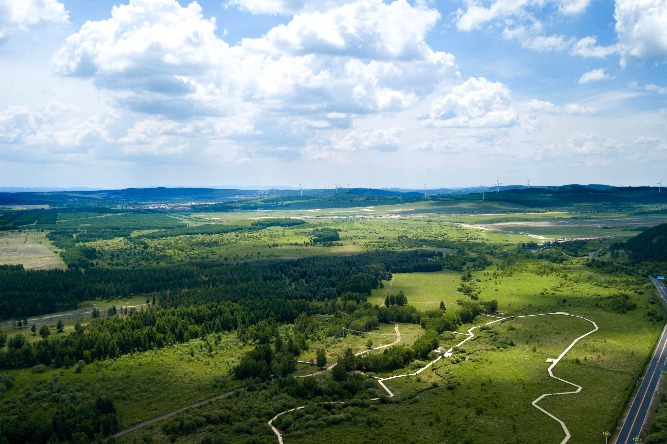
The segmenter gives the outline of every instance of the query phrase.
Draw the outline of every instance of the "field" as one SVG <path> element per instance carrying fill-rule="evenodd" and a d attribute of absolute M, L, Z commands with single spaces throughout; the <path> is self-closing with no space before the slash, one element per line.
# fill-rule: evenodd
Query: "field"
<path fill-rule="evenodd" d="M 392 280 L 384 283 L 384 287 L 380 289 L 374 290 L 369 302 L 379 305 L 383 304 L 387 296 L 403 291 L 408 297 L 408 303 L 416 307 L 421 310 L 427 310 L 438 309 L 441 301 L 445 302 L 446 307 L 456 307 L 456 299 L 460 299 L 462 295 L 456 291 L 460 284 L 461 273 L 448 271 L 433 273 L 395 273 Z"/>
<path fill-rule="evenodd" d="M 0 265 L 15 265 L 22 264 L 25 269 L 63 269 L 65 265 L 54 250 L 45 233 L 41 232 L 26 231 L 22 232 L 4 232 L 0 231 Z"/>
<path fill-rule="evenodd" d="M 230 394 L 116 438 L 116 442 L 194 443 L 207 442 L 278 443 L 267 423 L 273 417 L 286 443 L 336 442 L 371 443 L 383 435 L 396 442 L 491 443 L 558 443 L 564 438 L 560 425 L 530 404 L 542 394 L 573 390 L 572 386 L 549 377 L 547 367 L 575 340 L 596 326 L 600 328 L 574 345 L 553 370 L 555 375 L 582 387 L 579 394 L 546 397 L 539 405 L 565 422 L 572 435 L 569 444 L 599 442 L 602 432 L 614 430 L 664 324 L 664 310 L 649 279 L 614 256 L 608 246 L 667 220 L 661 208 L 615 208 L 602 212 L 597 202 L 591 212 L 539 210 L 517 203 L 493 201 L 424 200 L 401 204 L 265 211 L 193 212 L 106 210 L 69 211 L 45 221 L 52 224 L 50 231 L 5 231 L 0 233 L 0 262 L 34 269 L 61 268 L 71 278 L 53 291 L 88 295 L 71 310 L 4 319 L 0 327 L 10 341 L 23 334 L 30 347 L 59 344 L 88 335 L 98 338 L 81 359 L 43 362 L 37 353 L 28 367 L 3 358 L 0 385 L 0 433 L 46 429 L 57 423 L 63 406 L 82 405 L 105 396 L 113 401 L 118 431 L 218 395 Z M 237 369 L 254 370 L 260 361 L 241 366 L 256 350 L 264 350 L 267 370 L 246 378 Z M 388 254 L 413 251 L 424 253 L 416 269 Z M 365 371 L 352 356 L 362 354 L 386 365 Z M 154 276 L 138 278 L 155 286 L 134 285 L 130 271 L 150 269 Z M 563 244 L 538 244 L 561 237 L 603 239 Z M 48 340 L 30 332 L 32 323 L 51 327 Z M 87 293 L 76 286 L 83 278 L 107 297 Z M 439 352 L 415 353 L 427 339 L 436 341 Z M 322 228 L 338 234 L 337 240 L 321 242 L 315 239 Z M 403 294 L 408 304 L 386 308 L 384 302 Z M 113 346 L 134 340 L 138 345 L 119 355 Z M 397 315 L 401 341 L 394 347 L 385 347 L 397 340 L 394 320 Z M 105 347 L 110 351 L 93 360 L 89 353 Z M 320 369 L 314 364 L 323 351 L 328 363 Z M 342 374 L 331 369 L 336 362 L 348 366 Z M 394 396 L 389 396 L 377 379 L 401 376 L 383 381 Z M 57 320 L 64 321 L 64 333 L 55 333 Z M 91 319 L 92 307 L 100 310 L 101 320 Z M 111 308 L 132 307 L 129 314 Z M 470 330 L 475 336 L 460 346 Z M 74 345 L 62 352 L 76 354 Z M 173 313 L 190 313 L 178 320 Z M 166 275 L 179 272 L 178 280 Z M 29 324 L 16 326 L 25 317 Z"/>

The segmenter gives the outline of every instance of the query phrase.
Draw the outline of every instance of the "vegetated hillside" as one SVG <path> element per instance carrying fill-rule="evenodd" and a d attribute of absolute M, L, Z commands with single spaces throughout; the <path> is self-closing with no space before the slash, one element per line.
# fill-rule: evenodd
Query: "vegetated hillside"
<path fill-rule="evenodd" d="M 585 207 L 589 209 L 593 207 L 598 207 L 611 204 L 624 206 L 629 205 L 646 204 L 667 203 L 667 193 L 659 193 L 655 188 L 647 187 L 613 187 L 605 188 L 599 185 L 567 185 L 559 187 L 538 187 L 508 190 L 502 190 L 499 194 L 492 189 L 488 189 L 484 199 L 494 201 L 503 201 L 535 208 L 559 208 L 564 209 L 574 207 L 580 208 Z"/>
<path fill-rule="evenodd" d="M 633 259 L 647 261 L 654 261 L 667 262 L 667 224 L 662 224 L 649 229 L 630 239 L 625 244 L 625 248 L 631 255 Z"/>

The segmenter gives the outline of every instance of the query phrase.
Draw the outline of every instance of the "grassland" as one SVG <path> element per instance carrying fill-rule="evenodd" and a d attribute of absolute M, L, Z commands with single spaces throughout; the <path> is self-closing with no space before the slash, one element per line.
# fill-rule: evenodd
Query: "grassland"
<path fill-rule="evenodd" d="M 8 231 L 4 232 L 0 231 L 0 265 L 15 265 L 22 264 L 25 269 L 62 269 L 66 267 L 47 238 L 45 232 L 33 231 Z"/>
<path fill-rule="evenodd" d="M 391 281 L 386 282 L 383 288 L 375 290 L 369 300 L 372 304 L 382 305 L 386 297 L 401 291 L 408 297 L 408 303 L 422 310 L 438 309 L 441 301 L 445 302 L 446 307 L 455 308 L 457 299 L 462 299 L 462 294 L 456 291 L 460 284 L 461 272 L 443 271 L 435 273 L 395 273 Z"/>
<path fill-rule="evenodd" d="M 308 431 L 308 435 L 297 435 L 292 442 L 373 442 L 374 437 L 384 434 L 402 442 L 462 442 L 481 443 L 504 442 L 559 442 L 562 436 L 560 426 L 531 406 L 531 402 L 543 393 L 568 391 L 571 387 L 549 378 L 547 358 L 557 357 L 573 339 L 591 329 L 590 324 L 578 318 L 563 316 L 545 316 L 532 318 L 516 318 L 476 331 L 477 337 L 460 349 L 452 360 L 444 360 L 419 377 L 388 381 L 388 385 L 397 390 L 397 401 L 390 404 L 380 404 L 359 422 L 373 416 L 383 419 L 373 427 L 360 429 L 356 423 Z M 542 288 L 562 284 L 562 277 L 529 273 L 509 273 L 497 278 L 499 290 L 492 293 L 499 299 L 501 309 L 522 307 L 520 312 L 533 313 L 564 311 L 585 316 L 599 324 L 600 330 L 577 345 L 554 371 L 558 376 L 583 386 L 584 390 L 578 395 L 546 398 L 540 405 L 566 422 L 573 435 L 571 443 L 594 443 L 604 430 L 612 430 L 641 370 L 645 359 L 651 352 L 662 326 L 658 323 L 646 322 L 646 310 L 653 305 L 650 289 L 636 287 L 631 299 L 639 305 L 637 309 L 622 315 L 594 305 L 604 302 L 607 295 L 621 288 L 632 289 L 613 279 L 595 279 L 581 267 L 567 272 L 571 285 L 565 293 L 571 300 L 563 304 L 561 295 L 538 295 Z M 408 298 L 435 305 L 440 297 L 429 298 L 423 294 L 417 297 L 406 284 L 403 288 Z M 445 347 L 452 346 L 462 339 L 459 335 L 442 342 Z"/>

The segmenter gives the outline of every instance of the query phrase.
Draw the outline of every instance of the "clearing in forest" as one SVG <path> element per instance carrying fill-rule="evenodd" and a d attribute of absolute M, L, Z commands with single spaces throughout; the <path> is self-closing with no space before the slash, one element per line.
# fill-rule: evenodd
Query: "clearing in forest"
<path fill-rule="evenodd" d="M 9 232 L 0 232 L 0 265 L 15 265 L 22 264 L 25 269 L 64 269 L 65 265 L 57 254 L 50 247 L 51 245 L 44 232 L 21 232 L 11 231 Z"/>

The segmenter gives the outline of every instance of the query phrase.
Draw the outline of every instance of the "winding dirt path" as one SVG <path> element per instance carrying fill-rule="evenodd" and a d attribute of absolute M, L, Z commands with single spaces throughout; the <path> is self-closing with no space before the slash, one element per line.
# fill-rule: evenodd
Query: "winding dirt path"
<path fill-rule="evenodd" d="M 531 403 L 534 407 L 560 424 L 565 435 L 560 444 L 566 444 L 571 437 L 569 430 L 563 421 L 538 405 L 541 400 L 550 396 L 571 395 L 580 393 L 583 388 L 581 386 L 554 375 L 553 370 L 556 366 L 579 341 L 597 331 L 599 328 L 595 322 L 582 316 L 574 315 L 565 312 L 541 313 L 540 314 L 508 316 L 498 318 L 484 324 L 472 327 L 468 330 L 466 338 L 415 372 L 382 378 L 375 377 L 379 384 L 385 391 L 390 398 L 396 395 L 383 383 L 389 380 L 417 375 L 433 365 L 444 357 L 451 357 L 455 348 L 461 346 L 475 337 L 473 331 L 483 326 L 491 325 L 500 322 L 517 318 L 526 318 L 544 316 L 569 316 L 579 318 L 592 324 L 594 328 L 586 333 L 574 339 L 564 351 L 556 358 L 551 358 L 546 361 L 551 363 L 547 370 L 550 377 L 569 385 L 575 388 L 575 390 L 566 392 L 548 393 L 543 394 Z M 277 413 L 268 423 L 273 432 L 276 436 L 279 444 L 284 444 L 281 432 L 272 424 L 276 419 L 285 414 L 305 408 L 305 405 Z M 398 324 L 395 324 L 395 330 L 398 338 L 393 343 L 377 347 L 357 354 L 360 355 L 381 348 L 385 348 L 400 342 L 400 333 L 398 329 Z M 324 370 L 307 376 L 323 373 L 332 369 L 336 365 L 334 364 Z M 373 402 L 381 398 L 372 398 Z"/>
<path fill-rule="evenodd" d="M 305 405 L 301 406 L 284 411 L 277 414 L 272 418 L 267 423 L 277 438 L 279 444 L 283 444 L 282 433 L 272 424 L 276 419 L 285 414 L 305 408 Z M 398 344 L 401 340 L 401 335 L 398 323 L 394 324 L 394 329 L 396 334 L 396 338 L 393 342 L 356 353 L 355 356 L 361 356 L 372 351 L 386 348 Z M 304 378 L 322 374 L 332 370 L 336 365 L 338 363 L 333 363 L 325 369 L 306 375 L 299 376 L 297 377 Z M 380 382 L 381 385 L 387 390 L 385 386 Z M 372 400 L 376 400 L 380 398 L 375 398 Z M 337 403 L 343 403 L 342 401 Z"/>

